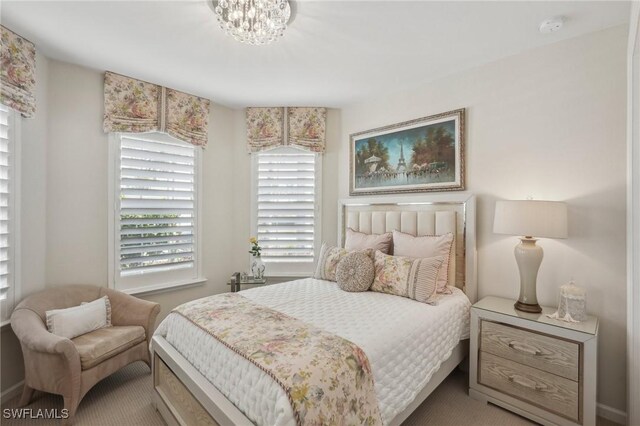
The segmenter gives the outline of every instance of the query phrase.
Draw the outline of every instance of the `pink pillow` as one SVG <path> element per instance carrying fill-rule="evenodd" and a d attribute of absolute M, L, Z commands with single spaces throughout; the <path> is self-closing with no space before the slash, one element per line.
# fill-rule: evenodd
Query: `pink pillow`
<path fill-rule="evenodd" d="M 437 276 L 442 267 L 443 257 L 424 258 L 426 259 L 386 255 L 377 250 L 374 256 L 375 276 L 370 288 L 371 291 L 396 295 L 413 299 L 423 303 L 435 304 L 438 298 L 437 293 Z"/>
<path fill-rule="evenodd" d="M 350 251 L 371 249 L 375 251 L 380 251 L 387 255 L 390 251 L 393 236 L 392 233 L 376 234 L 367 234 L 355 231 L 351 228 L 347 228 L 345 243 L 345 249 Z"/>
<path fill-rule="evenodd" d="M 450 293 L 446 287 L 448 283 L 450 255 L 454 238 L 453 232 L 441 235 L 415 237 L 412 235 L 393 230 L 394 255 L 418 258 L 443 257 L 444 261 L 438 273 L 437 282 L 437 291 L 440 293 Z"/>

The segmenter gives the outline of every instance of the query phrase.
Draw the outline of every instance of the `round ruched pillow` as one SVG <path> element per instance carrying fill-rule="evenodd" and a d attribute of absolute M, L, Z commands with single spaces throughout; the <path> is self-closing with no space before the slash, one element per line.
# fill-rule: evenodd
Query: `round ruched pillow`
<path fill-rule="evenodd" d="M 350 292 L 362 292 L 367 291 L 373 282 L 375 273 L 374 264 L 370 256 L 364 252 L 352 252 L 343 257 L 338 264 L 336 270 L 336 280 L 338 285 L 342 290 Z"/>

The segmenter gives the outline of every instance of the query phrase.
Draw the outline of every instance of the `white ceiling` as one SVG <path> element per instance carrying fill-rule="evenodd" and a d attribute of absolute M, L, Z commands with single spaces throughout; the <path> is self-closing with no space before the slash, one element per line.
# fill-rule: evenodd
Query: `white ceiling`
<path fill-rule="evenodd" d="M 33 41 L 46 56 L 100 70 L 110 70 L 209 98 L 215 102 L 234 107 L 275 105 L 340 107 L 379 94 L 414 87 L 423 83 L 529 49 L 628 22 L 630 3 L 613 1 L 585 2 L 568 1 L 500 2 L 296 1 L 296 17 L 282 39 L 268 46 L 246 46 L 223 34 L 211 9 L 205 1 L 20 1 L 2 0 L 1 19 L 3 24 Z M 544 35 L 538 32 L 539 22 L 554 15 L 568 17 L 562 32 Z"/>

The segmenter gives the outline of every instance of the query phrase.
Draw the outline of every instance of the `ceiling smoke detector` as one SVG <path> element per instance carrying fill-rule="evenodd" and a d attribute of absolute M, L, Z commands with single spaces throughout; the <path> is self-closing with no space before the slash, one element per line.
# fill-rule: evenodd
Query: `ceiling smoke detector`
<path fill-rule="evenodd" d="M 540 33 L 544 34 L 548 34 L 556 32 L 560 30 L 563 26 L 565 19 L 563 16 L 556 16 L 558 17 L 553 17 L 543 21 L 540 25 L 539 29 Z"/>

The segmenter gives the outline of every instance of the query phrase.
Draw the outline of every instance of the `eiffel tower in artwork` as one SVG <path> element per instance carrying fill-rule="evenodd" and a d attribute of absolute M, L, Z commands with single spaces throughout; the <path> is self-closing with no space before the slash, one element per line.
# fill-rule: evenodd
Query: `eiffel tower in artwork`
<path fill-rule="evenodd" d="M 403 151 L 403 145 L 401 142 L 401 149 L 400 156 L 396 170 L 398 172 L 402 172 L 406 171 L 406 164 Z"/>

